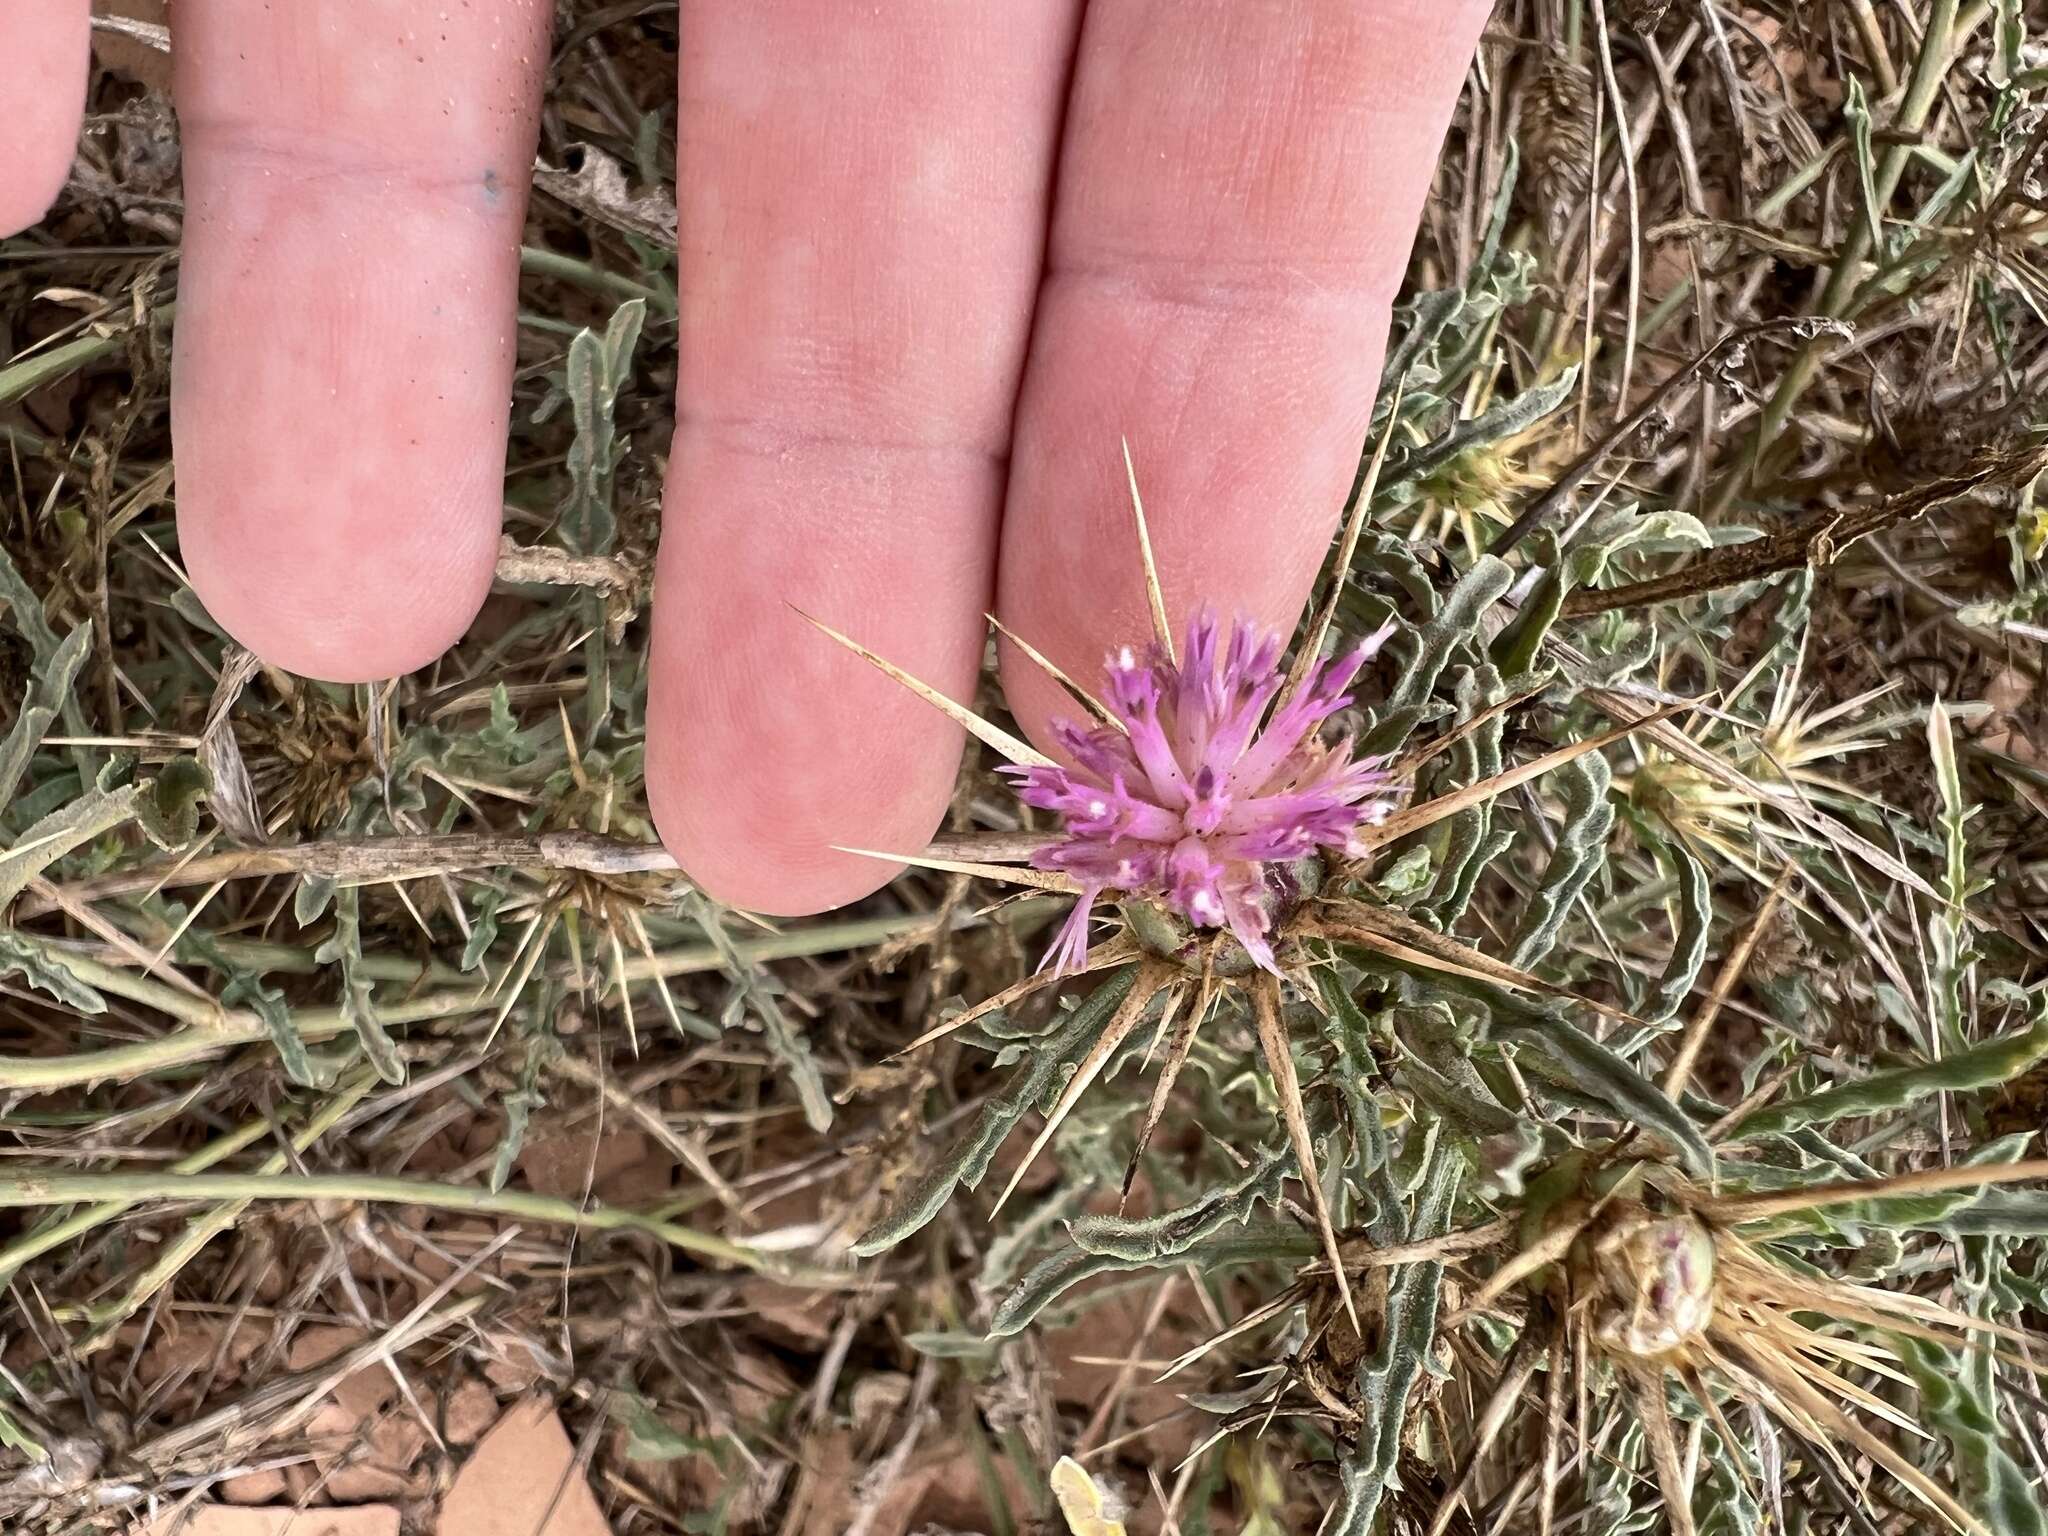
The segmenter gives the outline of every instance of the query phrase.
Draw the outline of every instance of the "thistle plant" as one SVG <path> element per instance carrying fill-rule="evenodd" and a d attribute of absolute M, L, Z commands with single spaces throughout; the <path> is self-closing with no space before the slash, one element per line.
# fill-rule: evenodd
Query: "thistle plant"
<path fill-rule="evenodd" d="M 2011 1081 L 2048 1055 L 2048 1013 L 2014 993 L 1986 1000 L 1998 1027 L 1926 1041 L 1920 1057 L 1845 1080 L 1755 1066 L 1732 1101 L 1694 1086 L 1745 965 L 1782 902 L 1802 911 L 1821 886 L 1794 859 L 1724 942 L 1721 974 L 1708 979 L 1716 823 L 1645 814 L 1639 780 L 1612 774 L 1608 749 L 1636 750 L 1639 764 L 1703 756 L 1726 712 L 1685 729 L 1679 702 L 1655 707 L 1548 631 L 1563 585 L 1604 574 L 1618 552 L 1554 559 L 1535 588 L 1486 555 L 1441 591 L 1400 538 L 1367 533 L 1355 515 L 1333 585 L 1289 662 L 1278 639 L 1198 613 L 1175 648 L 1149 567 L 1156 633 L 1111 655 L 1100 700 L 1060 676 L 1087 722 L 1057 726 L 1058 762 L 906 677 L 1010 760 L 1003 772 L 1045 829 L 943 844 L 911 861 L 1073 895 L 1039 972 L 953 1015 L 910 1048 L 952 1033 L 1011 1062 L 1009 1082 L 855 1250 L 873 1254 L 903 1241 L 988 1173 L 1003 1142 L 1034 1110 L 1043 1117 L 994 1209 L 1050 1145 L 1077 1182 L 1024 1222 L 1027 1233 L 1068 1235 L 1025 1273 L 1003 1267 L 987 1327 L 1006 1338 L 1098 1276 L 1181 1267 L 1264 1278 L 1264 1299 L 1168 1369 L 1171 1378 L 1238 1356 L 1243 1385 L 1195 1395 L 1226 1436 L 1292 1417 L 1329 1437 L 1337 1483 L 1325 1531 L 1496 1529 L 1560 1530 L 1573 1506 L 1602 1530 L 1636 1529 L 1647 1487 L 1676 1535 L 1777 1528 L 1787 1465 L 1838 1484 L 1853 1509 L 1870 1467 L 1933 1520 L 1958 1531 L 2040 1530 L 2037 1494 L 1979 1411 L 1998 1396 L 1997 1369 L 2034 1373 L 2048 1356 L 1984 1288 L 1947 1298 L 1887 1280 L 1923 1231 L 1966 1244 L 2012 1244 L 2048 1230 L 2039 1195 L 1997 1188 L 2048 1175 L 2023 1132 L 1956 1166 L 1889 1173 L 1821 1133 Z M 1585 958 L 1595 891 L 1644 916 L 1615 886 L 1646 853 L 1671 894 L 1662 967 L 1647 978 Z M 1814 714 L 1788 707 L 1797 675 L 1779 682 L 1757 752 L 1787 766 L 1779 786 L 1854 810 L 1863 799 L 1817 766 L 1859 744 L 1833 724 L 1871 702 Z M 1235 1172 L 1202 1174 L 1150 1149 L 1177 1105 L 1241 1151 Z M 1158 1063 L 1128 1139 L 1117 1210 L 1081 1210 L 1073 1197 L 1107 1176 L 1128 1080 Z M 1490 878 L 1521 892 L 1514 928 L 1477 943 L 1458 932 L 1478 884 Z M 1954 1357 L 1986 1361 L 1975 1409 L 1934 1403 L 1935 1385 Z M 1538 714 L 1570 740 L 1516 761 L 1505 748 L 1509 721 Z M 1969 957 L 1953 903 L 1936 953 L 1959 982 Z M 1933 1437 L 1959 1450 L 1953 1475 L 1910 1448 Z M 1636 852 L 1612 845 L 1618 805 L 1639 817 Z M 1953 840 L 1944 888 L 1967 900 Z M 1084 994 L 1067 1011 L 1044 1006 L 1070 985 Z M 1151 1208 L 1130 1208 L 1143 1169 Z"/>

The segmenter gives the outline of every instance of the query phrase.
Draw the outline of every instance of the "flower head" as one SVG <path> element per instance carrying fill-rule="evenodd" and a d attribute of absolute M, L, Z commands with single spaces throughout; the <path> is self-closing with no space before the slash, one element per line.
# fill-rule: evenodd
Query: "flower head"
<path fill-rule="evenodd" d="M 1064 834 L 1033 854 L 1036 868 L 1068 874 L 1081 886 L 1081 898 L 1046 959 L 1059 972 L 1077 968 L 1086 954 L 1089 916 L 1104 891 L 1155 898 L 1197 928 L 1229 928 L 1261 967 L 1276 969 L 1268 929 L 1278 868 L 1322 849 L 1347 849 L 1360 826 L 1381 820 L 1391 807 L 1391 781 L 1378 758 L 1352 759 L 1349 741 L 1326 745 L 1316 733 L 1327 719 L 1351 702 L 1348 685 L 1393 631 L 1390 623 L 1347 654 L 1317 663 L 1290 697 L 1269 712 L 1284 685 L 1280 638 L 1240 620 L 1224 639 L 1214 615 L 1204 611 L 1191 623 L 1178 665 L 1155 646 L 1142 656 L 1127 646 L 1108 660 L 1106 705 L 1116 724 L 1089 729 L 1065 720 L 1054 724 L 1055 742 L 1073 766 L 1013 767 L 1022 801 L 1061 816 Z"/>

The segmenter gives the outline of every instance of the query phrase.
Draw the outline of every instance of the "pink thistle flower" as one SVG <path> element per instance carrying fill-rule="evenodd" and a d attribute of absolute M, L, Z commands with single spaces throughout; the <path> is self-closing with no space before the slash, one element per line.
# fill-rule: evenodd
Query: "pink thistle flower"
<path fill-rule="evenodd" d="M 1268 930 L 1281 867 L 1321 849 L 1350 849 L 1358 827 L 1381 821 L 1392 807 L 1393 785 L 1379 758 L 1352 759 L 1349 739 L 1330 746 L 1315 735 L 1322 723 L 1353 700 L 1345 690 L 1394 630 L 1391 621 L 1350 653 L 1318 662 L 1292 696 L 1265 718 L 1284 683 L 1280 638 L 1239 620 L 1223 649 L 1215 615 L 1205 611 L 1191 622 L 1178 666 L 1155 644 L 1142 659 L 1126 646 L 1107 663 L 1107 708 L 1120 725 L 1088 729 L 1063 719 L 1052 726 L 1056 744 L 1074 766 L 1009 767 L 1025 804 L 1060 814 L 1063 836 L 1034 852 L 1033 866 L 1073 877 L 1082 895 L 1043 962 L 1058 974 L 1078 970 L 1084 961 L 1093 906 L 1105 892 L 1152 897 L 1197 928 L 1229 928 L 1260 967 L 1277 972 Z"/>

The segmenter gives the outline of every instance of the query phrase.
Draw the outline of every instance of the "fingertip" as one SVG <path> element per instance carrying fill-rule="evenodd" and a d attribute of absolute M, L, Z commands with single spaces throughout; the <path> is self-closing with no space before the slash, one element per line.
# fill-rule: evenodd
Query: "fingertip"
<path fill-rule="evenodd" d="M 978 456 L 801 444 L 772 454 L 726 444 L 686 422 L 671 458 L 663 537 L 658 558 L 649 699 L 647 775 L 651 809 L 664 843 L 704 891 L 734 907 L 787 917 L 814 913 L 864 897 L 890 880 L 901 867 L 845 849 L 904 855 L 920 851 L 943 820 L 957 780 L 965 734 L 938 709 L 807 623 L 798 610 L 824 621 L 953 699 L 971 700 L 979 670 L 993 540 L 994 466 Z"/>
<path fill-rule="evenodd" d="M 846 783 L 822 801 L 793 786 L 780 766 L 763 763 L 755 773 L 738 775 L 708 754 L 691 749 L 686 728 L 652 723 L 646 781 L 656 830 L 685 873 L 705 893 L 728 907 L 775 917 L 802 917 L 831 910 L 872 895 L 907 867 L 872 853 L 915 852 L 925 845 L 942 822 L 950 796 L 952 773 L 933 773 L 928 764 L 957 760 L 958 742 L 934 741 L 908 758 L 892 750 L 900 777 L 891 783 Z M 872 845 L 870 854 L 849 851 Z"/>
<path fill-rule="evenodd" d="M 405 0 L 290 7 L 249 0 L 212 0 L 180 10 L 175 65 L 186 211 L 170 389 L 180 549 L 197 593 L 221 625 L 271 664 L 325 680 L 351 683 L 400 675 L 430 662 L 463 633 L 487 595 L 497 549 L 517 348 L 518 255 L 548 24 L 544 0 L 511 0 L 439 14 Z"/>
<path fill-rule="evenodd" d="M 20 0 L 0 20 L 0 101 L 7 103 L 6 150 L 0 157 L 0 238 L 11 236 L 41 221 L 66 183 L 82 121 L 90 51 L 90 0 Z"/>
<path fill-rule="evenodd" d="M 181 492 L 181 555 L 195 592 L 211 617 L 232 637 L 272 665 L 307 678 L 336 683 L 372 682 L 399 676 L 429 665 L 462 637 L 485 601 L 495 565 L 496 504 L 443 510 L 445 521 L 425 517 L 400 530 L 380 516 L 375 527 L 363 529 L 360 513 L 338 506 L 308 509 L 302 520 L 252 515 L 248 490 L 200 483 Z M 312 540 L 329 547 L 309 550 Z"/>
<path fill-rule="evenodd" d="M 685 872 L 708 894 L 729 906 L 775 916 L 804 916 L 857 901 L 890 882 L 905 866 L 870 855 L 921 851 L 944 818 L 957 772 L 964 734 L 935 711 L 784 609 L 731 610 L 722 620 L 755 637 L 751 645 L 721 646 L 711 637 L 718 601 L 666 563 L 654 639 L 656 666 L 650 694 L 647 784 L 656 829 Z M 692 604 L 708 624 L 691 621 Z"/>

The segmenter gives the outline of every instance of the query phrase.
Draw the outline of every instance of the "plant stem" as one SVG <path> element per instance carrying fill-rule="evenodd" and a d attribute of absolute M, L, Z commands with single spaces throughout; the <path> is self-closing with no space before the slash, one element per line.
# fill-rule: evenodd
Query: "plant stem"
<path fill-rule="evenodd" d="M 1692 559 L 1671 573 L 1606 589 L 1585 588 L 1568 594 L 1560 609 L 1561 618 L 1583 618 L 1618 609 L 1667 602 L 1729 587 L 1811 563 L 1823 565 L 1849 543 L 1922 515 L 1988 484 L 2023 483 L 2043 467 L 2043 449 L 2036 444 L 2015 454 L 1986 456 L 1967 472 L 1928 483 L 1898 495 L 1876 498 L 1849 510 L 1822 527 L 1796 527 L 1773 535 L 1716 549 Z"/>
<path fill-rule="evenodd" d="M 781 1273 L 784 1267 L 772 1257 L 741 1244 L 630 1209 L 582 1208 L 570 1201 L 522 1191 L 501 1191 L 386 1176 L 350 1174 L 172 1173 L 54 1173 L 14 1171 L 0 1174 L 0 1209 L 56 1206 L 84 1202 L 128 1202 L 173 1199 L 217 1201 L 329 1201 L 386 1203 L 530 1221 L 588 1232 L 631 1231 L 644 1233 L 704 1258 L 764 1273 Z"/>
<path fill-rule="evenodd" d="M 118 1300 L 83 1309 L 93 1327 L 74 1347 L 84 1355 L 110 1342 L 114 1330 L 175 1278 L 215 1236 L 231 1227 L 247 1208 L 248 1200 L 226 1202 L 189 1220 L 179 1236 L 163 1248 Z M 377 1085 L 379 1080 L 374 1072 L 364 1067 L 351 1075 L 306 1124 L 290 1137 L 292 1153 L 303 1156 Z M 282 1147 L 263 1160 L 254 1173 L 261 1176 L 281 1175 L 291 1162 Z M 108 1201 L 100 1209 L 126 1210 L 136 1202 Z"/>
<path fill-rule="evenodd" d="M 132 1208 L 132 1201 L 110 1201 L 88 1207 L 23 1234 L 0 1252 L 0 1288 L 24 1264 L 52 1249 L 78 1237 Z M 271 1129 L 270 1121 L 259 1119 L 247 1123 L 192 1154 L 169 1165 L 168 1171 L 175 1174 L 200 1173 L 262 1139 Z"/>
<path fill-rule="evenodd" d="M 1933 0 L 1906 94 L 1892 127 L 1898 135 L 1916 135 L 1923 129 L 1952 60 L 1960 0 Z M 1833 337 L 1816 336 L 1796 356 L 1761 414 L 1749 460 L 1760 464 L 1820 366 L 1824 349 L 1834 345 Z M 1865 258 L 1871 253 L 1870 220 L 1853 220 L 1813 312 L 1829 318 L 1844 318 L 1850 310 Z M 1875 216 L 1882 217 L 1913 154 L 1912 144 L 1891 144 L 1881 161 L 1875 179 Z M 1734 500 L 1746 474 L 1738 470 L 1723 477 L 1711 510 L 1724 511 Z"/>
<path fill-rule="evenodd" d="M 193 1026 L 156 1039 L 90 1052 L 48 1057 L 0 1057 L 0 1090 L 44 1091 L 99 1081 L 123 1080 L 200 1061 L 234 1047 L 269 1040 L 269 1029 L 252 1013 L 232 1012 L 125 969 L 109 965 L 45 937 L 16 930 L 15 937 L 42 949 L 46 958 L 93 987 L 158 1010 Z M 932 922 L 930 914 L 908 913 L 817 925 L 732 943 L 732 951 L 747 963 L 804 957 L 857 949 L 902 936 Z M 474 985 L 375 1008 L 376 1020 L 387 1027 L 449 1018 L 496 1007 L 493 975 L 481 974 Z M 623 970 L 629 983 L 720 970 L 726 961 L 708 943 L 628 959 Z M 354 1033 L 354 1025 L 337 1006 L 294 1010 L 293 1020 L 302 1038 L 312 1043 Z M 413 980 L 421 970 L 416 962 L 378 962 L 394 981 Z M 289 946 L 277 946 L 286 959 L 297 960 Z M 301 969 L 297 962 L 274 969 Z"/>
<path fill-rule="evenodd" d="M 0 369 L 0 404 L 7 404 L 102 357 L 118 351 L 125 345 L 129 331 L 124 328 L 109 334 L 89 334 L 29 357 L 11 366 Z M 175 303 L 165 303 L 151 312 L 150 321 L 170 321 L 176 309 Z"/>
<path fill-rule="evenodd" d="M 557 252 L 523 245 L 520 252 L 521 271 L 529 275 L 552 277 L 625 300 L 640 299 L 665 314 L 675 314 L 675 302 L 672 296 L 659 289 Z"/>

